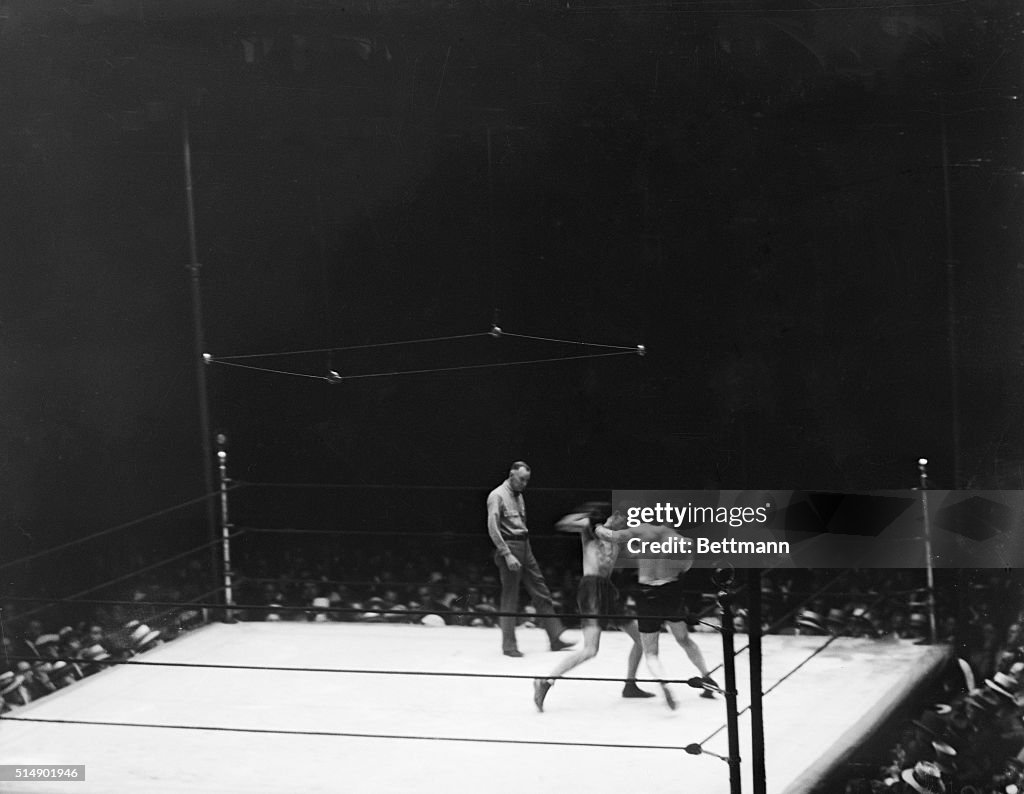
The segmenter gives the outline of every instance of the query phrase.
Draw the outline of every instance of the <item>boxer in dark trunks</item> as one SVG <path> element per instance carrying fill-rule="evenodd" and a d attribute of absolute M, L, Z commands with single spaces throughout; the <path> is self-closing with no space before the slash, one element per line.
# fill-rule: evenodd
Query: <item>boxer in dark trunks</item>
<path fill-rule="evenodd" d="M 659 656 L 659 637 L 663 624 L 667 623 L 670 632 L 699 672 L 705 686 L 700 697 L 713 699 L 717 685 L 711 677 L 700 648 L 690 636 L 687 623 L 688 609 L 680 577 L 692 567 L 693 557 L 681 558 L 670 556 L 637 556 L 636 560 L 639 586 L 637 601 L 638 624 L 645 661 L 654 678 L 661 680 L 666 678 Z M 670 527 L 642 524 L 633 530 L 646 539 L 652 537 L 657 541 L 665 541 L 677 535 Z M 676 709 L 675 697 L 668 685 L 663 683 L 662 688 L 668 707 Z"/>

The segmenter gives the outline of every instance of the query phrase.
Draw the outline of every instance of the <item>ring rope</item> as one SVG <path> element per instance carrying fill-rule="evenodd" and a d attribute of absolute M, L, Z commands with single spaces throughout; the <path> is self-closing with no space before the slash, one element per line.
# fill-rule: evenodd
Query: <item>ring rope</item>
<path fill-rule="evenodd" d="M 839 637 L 838 635 L 831 635 L 817 648 L 769 687 L 761 692 L 762 697 L 770 693 L 790 677 L 798 670 L 823 651 Z M 805 604 L 811 599 L 848 573 L 848 571 L 843 571 L 834 578 L 822 588 L 803 602 Z M 891 594 L 880 594 L 872 603 L 870 608 L 874 609 Z M 708 741 L 728 726 L 724 724 L 719 727 L 703 741 L 701 745 Z M 734 652 L 734 657 L 749 649 L 749 644 Z M 737 719 L 750 709 L 750 705 L 737 712 Z M 723 665 L 719 664 L 711 672 L 716 671 Z M 777 621 L 773 628 L 781 624 Z"/>
<path fill-rule="evenodd" d="M 458 742 L 531 745 L 538 746 L 562 746 L 631 749 L 687 751 L 686 747 L 667 745 L 631 745 L 545 740 L 505 739 L 474 737 L 429 736 L 385 734 L 374 734 L 354 732 L 319 731 L 212 726 L 117 722 L 106 722 L 86 720 L 52 719 L 21 717 L 2 715 L 0 720 L 62 724 L 73 724 L 99 726 L 217 731 L 261 734 L 338 737 L 380 739 L 445 741 Z"/>
<path fill-rule="evenodd" d="M 194 601 L 185 602 L 101 600 L 78 599 L 73 597 L 62 599 L 32 599 L 14 596 L 11 600 L 53 603 L 71 603 L 101 605 L 162 606 L 175 607 L 186 605 L 197 608 L 220 609 L 234 611 L 263 611 L 301 613 L 313 612 L 320 613 L 362 614 L 371 613 L 377 615 L 391 614 L 400 616 L 435 615 L 448 610 L 437 609 L 395 609 L 375 606 L 371 604 L 360 607 L 324 607 L 258 604 L 229 604 Z M 637 620 L 636 616 L 617 614 L 540 613 L 515 611 L 487 610 L 480 612 L 456 612 L 451 614 L 467 617 L 510 617 L 534 619 L 552 618 L 567 619 L 590 619 L 623 622 Z M 677 616 L 649 616 L 654 619 L 678 622 Z M 716 630 L 721 628 L 709 623 L 704 624 Z M 19 618 L 37 611 L 22 613 Z"/>
<path fill-rule="evenodd" d="M 247 582 L 264 583 L 303 584 L 311 582 L 321 585 L 342 585 L 348 587 L 377 587 L 382 589 L 419 587 L 448 586 L 446 582 L 412 581 L 347 580 L 333 579 L 322 579 L 314 577 L 295 579 L 287 577 L 251 577 L 239 575 L 238 580 Z M 466 585 L 482 590 L 487 589 L 500 589 L 500 581 L 487 584 L 478 583 Z M 691 595 L 703 595 L 707 590 L 682 588 L 678 591 Z M 629 585 L 620 589 L 629 590 Z M 458 600 L 464 598 L 460 596 Z"/>
<path fill-rule="evenodd" d="M 68 542 L 32 553 L 14 560 L 0 564 L 0 570 L 26 562 L 82 543 L 138 524 L 167 514 L 220 495 L 220 491 L 214 491 L 184 502 L 171 506 L 150 514 L 91 534 Z M 228 488 L 234 488 L 234 485 L 229 485 Z"/>
<path fill-rule="evenodd" d="M 97 664 L 107 666 L 150 666 L 184 668 L 283 672 L 298 673 L 337 673 L 359 675 L 403 676 L 422 677 L 462 677 L 490 679 L 535 680 L 538 675 L 473 672 L 429 671 L 350 668 L 303 668 L 268 665 L 247 665 L 188 662 L 136 661 L 130 659 L 88 660 L 72 657 L 61 656 L 57 657 L 46 657 L 45 661 L 62 661 L 73 663 Z M 634 682 L 655 684 L 659 683 L 684 684 L 696 688 L 720 690 L 701 683 L 701 678 L 677 679 L 658 679 L 634 678 Z M 622 683 L 623 678 L 544 675 L 546 679 L 611 683 Z M 26 655 L 10 655 L 9 660 L 39 662 L 41 657 Z"/>
<path fill-rule="evenodd" d="M 818 648 L 813 651 L 804 659 L 786 673 L 767 689 L 762 692 L 762 697 L 769 694 L 811 660 L 823 651 L 839 637 L 834 635 L 827 638 L 825 642 Z M 700 744 L 704 744 L 715 736 L 727 727 L 724 723 L 703 740 Z M 749 705 L 736 713 L 737 719 L 751 709 Z"/>
<path fill-rule="evenodd" d="M 92 587 L 61 599 L 46 599 L 48 604 L 78 600 L 81 596 L 109 586 L 150 571 L 212 547 L 222 544 L 222 539 L 217 539 L 172 556 L 161 561 Z M 47 606 L 42 606 L 19 615 L 18 619 L 22 619 L 45 610 Z M 240 530 L 229 535 L 229 539 L 244 534 L 245 530 Z M 147 602 L 138 601 L 133 604 L 140 605 Z M 224 604 L 218 604 L 214 608 L 223 608 Z"/>

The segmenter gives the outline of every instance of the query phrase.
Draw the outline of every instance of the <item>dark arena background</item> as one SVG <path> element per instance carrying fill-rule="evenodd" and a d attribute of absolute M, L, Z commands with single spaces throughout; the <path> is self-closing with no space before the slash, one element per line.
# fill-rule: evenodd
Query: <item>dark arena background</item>
<path fill-rule="evenodd" d="M 625 0 L 0 0 L 0 494 L 0 792 L 477 791 L 818 792 L 1014 793 L 1024 787 L 1024 665 L 1019 559 L 971 570 L 932 557 L 928 493 L 1024 490 L 1024 9 L 1012 0 Z M 630 641 L 625 631 L 605 631 L 599 657 L 560 680 L 539 714 L 530 687 L 582 645 L 580 541 L 554 528 L 563 515 L 612 500 L 612 491 L 674 489 L 761 504 L 773 489 L 803 492 L 822 533 L 831 520 L 813 495 L 909 489 L 921 503 L 920 566 L 909 568 L 698 567 L 684 576 L 690 635 L 710 667 L 710 686 L 669 633 L 659 633 L 665 680 L 640 665 L 637 681 L 653 698 L 620 698 Z M 485 503 L 518 459 L 533 467 L 525 496 L 531 545 L 574 650 L 553 653 L 530 597 L 504 610 Z M 1021 518 L 980 495 L 956 515 L 960 533 L 976 539 L 1024 531 Z M 614 572 L 628 614 L 639 608 L 636 572 Z M 523 659 L 502 654 L 500 618 L 514 618 Z M 677 709 L 667 709 L 660 681 L 673 684 Z"/>

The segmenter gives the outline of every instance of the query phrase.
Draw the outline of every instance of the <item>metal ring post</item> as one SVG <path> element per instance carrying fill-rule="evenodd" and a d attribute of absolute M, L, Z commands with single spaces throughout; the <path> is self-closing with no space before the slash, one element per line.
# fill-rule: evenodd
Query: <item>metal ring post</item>
<path fill-rule="evenodd" d="M 232 570 L 230 538 L 233 527 L 230 521 L 229 511 L 228 492 L 231 481 L 227 474 L 227 454 L 226 450 L 227 438 L 222 432 L 216 436 L 220 491 L 219 495 L 220 507 L 220 512 L 224 598 L 226 608 L 225 617 L 226 622 L 235 622 L 234 614 L 231 608 L 233 604 L 233 574 Z"/>

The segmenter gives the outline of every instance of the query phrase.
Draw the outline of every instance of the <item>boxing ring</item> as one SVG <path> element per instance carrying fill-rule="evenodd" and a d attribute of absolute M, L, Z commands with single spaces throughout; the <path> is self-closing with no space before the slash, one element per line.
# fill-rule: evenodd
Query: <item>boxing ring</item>
<path fill-rule="evenodd" d="M 522 660 L 500 655 L 496 628 L 336 623 L 259 622 L 207 625 L 0 718 L 0 753 L 5 764 L 85 764 L 84 782 L 0 782 L 1 792 L 263 792 L 432 792 L 593 791 L 696 792 L 722 794 L 729 791 L 724 698 L 701 699 L 698 691 L 677 683 L 678 710 L 668 711 L 661 697 L 633 701 L 619 696 L 630 639 L 621 632 L 605 632 L 599 656 L 553 687 L 542 715 L 533 706 L 530 678 L 548 674 L 559 655 L 548 651 L 543 630 L 519 629 Z M 763 668 L 767 787 L 771 793 L 810 791 L 823 774 L 884 720 L 907 693 L 945 659 L 946 649 L 908 642 L 798 636 L 765 636 Z M 668 672 L 685 679 L 691 668 L 682 651 L 664 636 L 661 656 Z M 722 647 L 717 632 L 693 634 L 711 666 L 721 663 Z M 746 708 L 747 657 L 743 635 L 736 636 L 740 709 Z M 749 712 L 739 718 L 745 790 L 750 786 Z M 706 753 L 689 755 L 683 748 L 699 742 Z"/>

